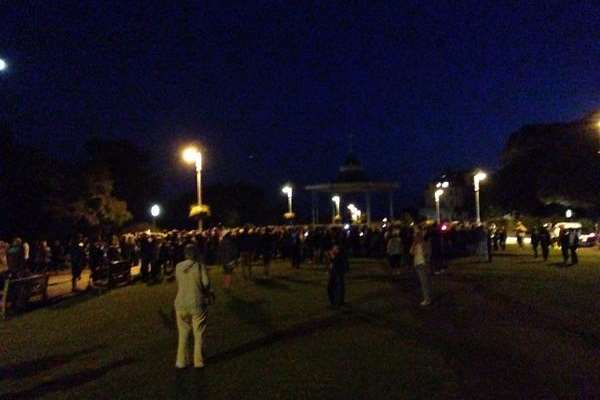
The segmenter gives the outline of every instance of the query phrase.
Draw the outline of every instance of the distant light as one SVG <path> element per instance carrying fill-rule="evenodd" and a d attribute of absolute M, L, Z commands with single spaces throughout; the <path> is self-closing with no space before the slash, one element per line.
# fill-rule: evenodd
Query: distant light
<path fill-rule="evenodd" d="M 349 230 L 350 229 L 350 225 L 349 224 L 345 224 L 344 227 L 345 230 Z"/>
<path fill-rule="evenodd" d="M 475 180 L 480 181 L 482 181 L 486 179 L 487 178 L 487 174 L 485 172 L 479 171 L 475 176 Z"/>
<path fill-rule="evenodd" d="M 0 59 L 0 71 L 3 71 L 7 69 L 7 63 L 2 59 Z"/>
<path fill-rule="evenodd" d="M 340 196 L 336 195 L 332 197 L 332 201 L 337 204 L 339 204 L 341 200 Z"/>
<path fill-rule="evenodd" d="M 448 181 L 444 181 L 441 186 L 443 189 L 444 187 L 444 189 L 449 187 L 449 183 Z"/>
<path fill-rule="evenodd" d="M 386 217 L 387 218 L 383 218 L 382 222 L 386 223 L 387 221 L 388 223 L 388 218 Z"/>
<path fill-rule="evenodd" d="M 568 218 L 572 218 L 573 214 L 573 211 L 571 209 L 567 209 L 565 213 L 565 217 Z"/>
<path fill-rule="evenodd" d="M 152 216 L 153 217 L 155 218 L 159 216 L 161 212 L 161 209 L 159 205 L 156 204 L 151 207 L 150 212 Z"/>
<path fill-rule="evenodd" d="M 438 201 L 439 201 L 440 197 L 444 194 L 444 190 L 443 189 L 439 189 L 437 190 L 436 190 L 434 194 L 435 196 L 435 200 Z"/>
<path fill-rule="evenodd" d="M 285 195 L 291 196 L 293 191 L 292 187 L 289 185 L 287 185 L 282 188 L 282 193 L 287 194 Z"/>
<path fill-rule="evenodd" d="M 441 228 L 442 231 L 446 231 L 448 228 L 449 227 L 445 224 L 443 224 Z"/>
<path fill-rule="evenodd" d="M 202 157 L 200 152 L 196 147 L 192 146 L 185 148 L 182 154 L 182 157 L 185 162 L 191 164 L 198 162 L 201 162 Z"/>
<path fill-rule="evenodd" d="M 364 232 L 360 232 L 359 235 L 361 237 L 365 236 L 364 235 Z"/>
<path fill-rule="evenodd" d="M 304 235 L 304 237 L 308 237 L 309 236 L 309 232 L 305 232 Z"/>

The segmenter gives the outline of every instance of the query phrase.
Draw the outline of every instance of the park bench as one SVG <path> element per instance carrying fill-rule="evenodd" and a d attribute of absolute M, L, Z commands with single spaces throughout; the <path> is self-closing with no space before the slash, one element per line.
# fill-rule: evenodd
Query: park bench
<path fill-rule="evenodd" d="M 94 286 L 100 287 L 111 288 L 119 284 L 128 285 L 131 281 L 131 261 L 114 261 L 109 263 L 108 263 L 98 269 L 94 274 Z"/>
<path fill-rule="evenodd" d="M 23 309 L 29 301 L 34 297 L 41 297 L 42 302 L 46 302 L 48 298 L 47 289 L 49 276 L 46 274 L 38 274 L 21 278 L 6 278 L 1 297 L 0 312 L 3 320 L 6 318 L 8 305 L 10 303 L 12 309 Z"/>

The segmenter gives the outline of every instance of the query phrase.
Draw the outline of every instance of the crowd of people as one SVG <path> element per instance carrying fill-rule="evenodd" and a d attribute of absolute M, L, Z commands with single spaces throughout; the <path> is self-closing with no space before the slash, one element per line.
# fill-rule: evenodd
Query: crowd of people
<path fill-rule="evenodd" d="M 242 278 L 247 281 L 255 280 L 253 269 L 258 265 L 262 266 L 262 279 L 270 279 L 271 261 L 276 258 L 287 260 L 291 268 L 310 266 L 328 271 L 327 296 L 333 308 L 345 305 L 345 276 L 350 268 L 348 257 L 386 258 L 393 276 L 410 267 L 414 268 L 420 284 L 422 296 L 421 306 L 427 307 L 432 301 L 431 274 L 445 274 L 451 257 L 478 256 L 481 262 L 491 262 L 493 252 L 500 252 L 506 249 L 507 234 L 503 227 L 458 223 L 386 224 L 374 229 L 365 225 L 244 227 L 229 229 L 219 227 L 201 231 L 142 232 L 108 237 L 76 235 L 64 244 L 57 240 L 51 243 L 41 240 L 30 244 L 17 237 L 10 243 L 0 242 L 0 282 L 7 277 L 24 277 L 32 274 L 71 268 L 72 291 L 80 290 L 78 283 L 84 268 L 90 268 L 89 285 L 93 287 L 98 272 L 110 263 L 127 262 L 132 266 L 139 265 L 141 282 L 157 283 L 166 275 L 174 275 L 179 289 L 175 304 L 179 341 L 176 366 L 181 369 L 187 365 L 187 360 L 193 358 L 193 365 L 200 368 L 204 365 L 201 351 L 207 316 L 206 299 L 212 291 L 207 271 L 207 265 L 223 268 L 223 290 L 232 290 L 234 270 L 240 268 Z M 563 229 L 557 239 L 566 264 L 570 257 L 572 265 L 577 263 L 578 234 L 576 230 Z M 536 226 L 531 232 L 531 244 L 536 258 L 540 246 L 543 259 L 547 261 L 552 243 L 551 234 L 545 226 Z M 526 229 L 521 224 L 516 231 L 518 245 L 522 247 Z M 194 337 L 194 357 L 187 355 L 188 339 L 192 332 Z"/>

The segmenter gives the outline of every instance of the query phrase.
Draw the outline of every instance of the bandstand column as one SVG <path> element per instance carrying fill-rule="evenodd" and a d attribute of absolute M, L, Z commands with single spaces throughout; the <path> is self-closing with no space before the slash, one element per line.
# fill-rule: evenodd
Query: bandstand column
<path fill-rule="evenodd" d="M 312 223 L 314 226 L 317 222 L 318 218 L 318 210 L 317 197 L 317 193 L 316 191 L 312 191 Z"/>
<path fill-rule="evenodd" d="M 366 192 L 365 194 L 366 198 L 366 204 L 367 220 L 367 224 L 370 225 L 371 223 L 371 209 L 370 192 Z"/>

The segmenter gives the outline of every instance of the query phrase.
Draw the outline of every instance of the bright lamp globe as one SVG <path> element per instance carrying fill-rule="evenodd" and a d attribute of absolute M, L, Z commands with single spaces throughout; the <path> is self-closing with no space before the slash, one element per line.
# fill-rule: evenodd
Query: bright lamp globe
<path fill-rule="evenodd" d="M 193 147 L 189 147 L 184 150 L 182 155 L 183 159 L 186 163 L 194 163 L 198 160 L 199 153 L 197 149 Z"/>

